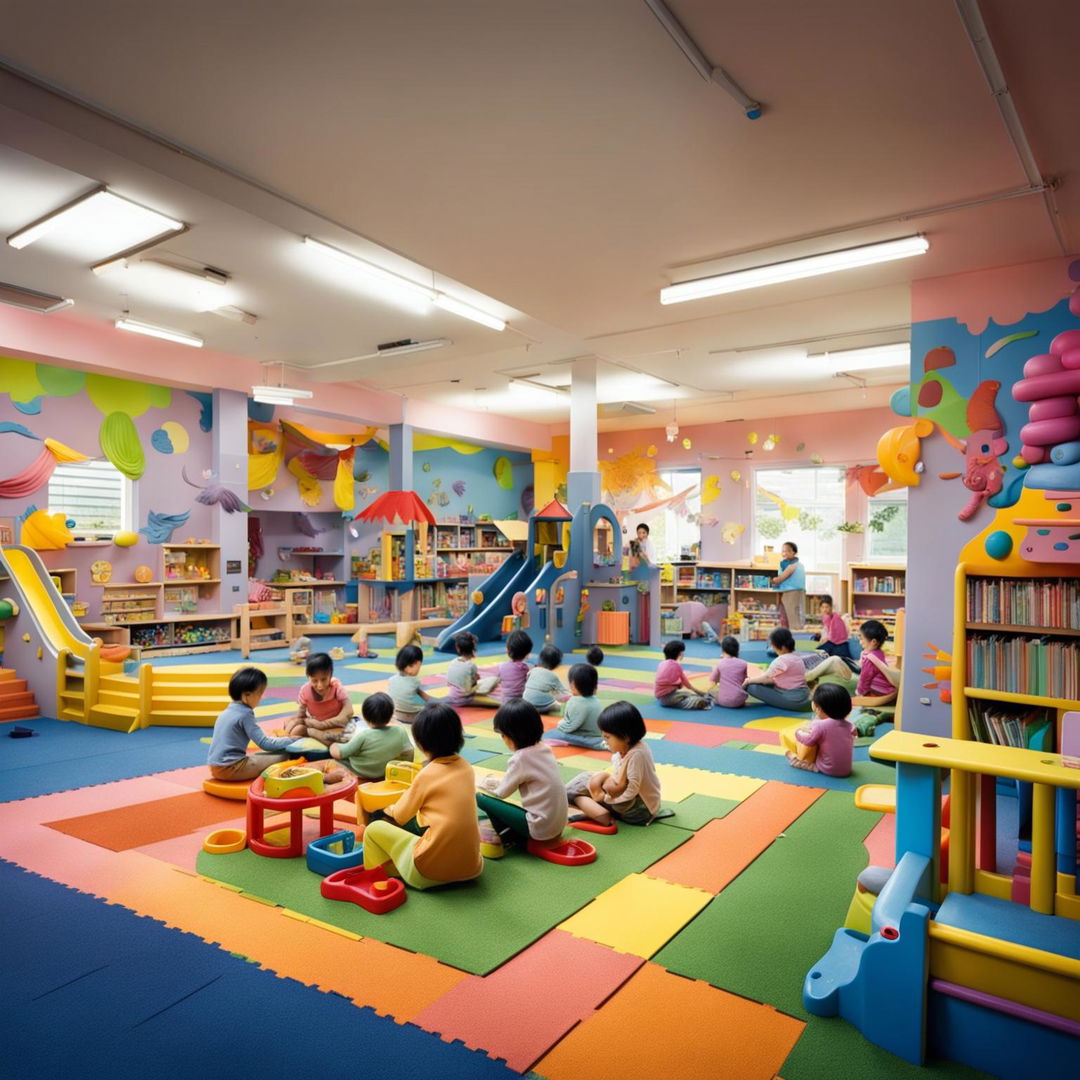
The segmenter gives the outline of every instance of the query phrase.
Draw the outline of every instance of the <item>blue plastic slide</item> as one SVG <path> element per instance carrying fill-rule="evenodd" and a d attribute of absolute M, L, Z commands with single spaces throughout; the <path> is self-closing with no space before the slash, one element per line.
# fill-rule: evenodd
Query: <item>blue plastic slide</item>
<path fill-rule="evenodd" d="M 484 601 L 481 605 L 471 604 L 464 614 L 439 634 L 435 648 L 439 651 L 454 653 L 453 636 L 464 629 L 475 634 L 479 641 L 498 640 L 503 617 L 511 614 L 511 602 L 515 593 L 523 590 L 535 573 L 536 559 L 526 559 L 523 553 L 514 551 L 495 572 L 486 579 L 483 587 Z"/>

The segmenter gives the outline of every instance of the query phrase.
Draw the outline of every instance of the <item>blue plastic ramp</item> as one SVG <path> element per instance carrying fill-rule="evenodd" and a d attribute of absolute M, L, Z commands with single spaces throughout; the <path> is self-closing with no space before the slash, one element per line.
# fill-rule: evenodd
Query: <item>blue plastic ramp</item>
<path fill-rule="evenodd" d="M 524 586 L 535 573 L 535 559 L 526 560 L 525 555 L 515 550 L 486 581 L 483 589 L 484 601 L 481 605 L 471 604 L 464 614 L 439 634 L 435 647 L 437 651 L 454 652 L 452 640 L 454 635 L 466 629 L 475 634 L 479 641 L 498 640 L 503 617 L 511 614 L 511 600 L 515 593 L 524 590 Z"/>

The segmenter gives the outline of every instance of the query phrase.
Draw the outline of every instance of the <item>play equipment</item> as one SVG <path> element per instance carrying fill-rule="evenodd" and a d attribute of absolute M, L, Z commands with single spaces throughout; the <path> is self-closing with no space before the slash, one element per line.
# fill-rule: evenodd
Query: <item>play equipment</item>
<path fill-rule="evenodd" d="M 203 843 L 203 850 L 210 854 L 227 854 L 242 851 L 247 845 L 247 834 L 242 830 L 227 828 L 222 828 L 214 831 L 207 835 Z"/>
<path fill-rule="evenodd" d="M 388 877 L 380 866 L 369 870 L 357 869 L 343 869 L 323 879 L 320 889 L 324 898 L 355 903 L 373 914 L 384 914 L 407 902 L 407 893 L 400 879 Z"/>
<path fill-rule="evenodd" d="M 597 855 L 595 846 L 583 840 L 574 839 L 564 840 L 553 846 L 546 846 L 530 838 L 526 846 L 529 853 L 540 858 L 558 865 L 573 866 L 585 865 L 596 861 Z"/>
<path fill-rule="evenodd" d="M 597 822 L 590 820 L 585 820 L 571 823 L 571 828 L 594 833 L 611 835 L 617 833 L 618 829 L 616 824 L 603 825 Z"/>
<path fill-rule="evenodd" d="M 838 929 L 830 949 L 808 974 L 803 989 L 804 1006 L 815 1015 L 841 1015 L 883 1048 L 921 1065 L 928 1051 L 1007 1077 L 1031 1076 L 1034 1064 L 1040 1077 L 1075 1076 L 1080 1025 L 1080 898 L 1077 894 L 1077 791 L 1080 787 L 1080 769 L 1066 767 L 1059 754 L 895 731 L 885 735 L 870 749 L 873 757 L 897 764 L 897 865 L 872 905 L 870 934 Z M 1033 785 L 1029 904 L 1011 902 L 1013 879 L 995 870 L 995 798 L 999 780 L 1026 781 Z M 951 823 L 947 886 L 940 885 L 942 781 L 951 770 Z"/>
<path fill-rule="evenodd" d="M 248 845 L 255 853 L 269 857 L 282 858 L 298 857 L 304 853 L 303 823 L 303 811 L 310 808 L 319 808 L 318 836 L 326 836 L 334 832 L 333 805 L 337 799 L 351 797 L 357 785 L 356 777 L 348 776 L 318 794 L 296 794 L 282 798 L 273 798 L 265 793 L 264 780 L 261 775 L 253 781 L 247 793 L 247 821 Z M 288 842 L 281 846 L 270 843 L 265 832 L 265 811 L 289 814 Z"/>
<path fill-rule="evenodd" d="M 204 791 L 217 797 L 235 800 L 246 800 L 251 781 L 229 781 L 219 780 L 211 777 L 203 780 L 202 787 Z"/>
<path fill-rule="evenodd" d="M 268 767 L 262 774 L 264 792 L 268 798 L 293 798 L 324 794 L 324 781 L 323 772 L 305 765 L 304 758 L 300 759 L 277 763 Z"/>
<path fill-rule="evenodd" d="M 362 866 L 363 860 L 363 846 L 357 846 L 355 834 L 350 830 L 341 830 L 329 835 L 317 838 L 309 842 L 306 852 L 306 861 L 308 870 L 323 876 L 331 875 L 339 871 Z"/>
<path fill-rule="evenodd" d="M 357 820 L 366 825 L 372 813 L 384 809 L 396 802 L 412 783 L 422 767 L 419 763 L 397 760 L 387 763 L 384 780 L 369 782 L 359 785 L 356 796 Z"/>
<path fill-rule="evenodd" d="M 139 661 L 138 648 L 106 646 L 86 634 L 63 599 L 37 552 L 19 545 L 0 548 L 0 573 L 6 573 L 18 595 L 11 632 L 6 635 L 5 657 L 30 679 L 41 711 L 56 718 L 127 732 L 154 725 L 210 726 L 228 702 L 227 684 L 231 671 L 220 665 L 155 667 Z M 42 676 L 41 660 L 48 664 L 48 676 Z"/>

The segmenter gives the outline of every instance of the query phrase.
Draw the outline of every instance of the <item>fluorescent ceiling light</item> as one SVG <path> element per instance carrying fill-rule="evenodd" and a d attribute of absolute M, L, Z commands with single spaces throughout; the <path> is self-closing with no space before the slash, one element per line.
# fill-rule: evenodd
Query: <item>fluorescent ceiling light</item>
<path fill-rule="evenodd" d="M 79 255 L 95 250 L 98 254 L 121 251 L 154 238 L 185 230 L 183 223 L 100 187 L 47 214 L 9 236 L 6 242 L 19 250 L 54 232 Z"/>
<path fill-rule="evenodd" d="M 124 317 L 115 321 L 116 328 L 194 347 L 203 347 L 203 339 L 193 335 L 144 323 Z"/>
<path fill-rule="evenodd" d="M 252 389 L 253 398 L 256 402 L 275 405 L 293 405 L 296 399 L 309 399 L 313 398 L 313 392 L 284 386 L 266 386 L 254 385 Z"/>
<path fill-rule="evenodd" d="M 233 305 L 230 305 L 212 309 L 211 313 L 232 321 L 242 322 L 249 325 L 254 325 L 258 320 L 258 316 Z"/>
<path fill-rule="evenodd" d="M 74 300 L 6 283 L 0 282 L 0 302 L 9 305 L 44 314 L 50 313 L 72 305 Z"/>
<path fill-rule="evenodd" d="M 412 354 L 446 347 L 453 344 L 452 339 L 440 338 L 416 342 L 411 341 L 380 347 L 374 352 L 337 360 L 327 361 L 305 366 L 305 370 L 311 370 L 360 362 L 375 359 Z"/>
<path fill-rule="evenodd" d="M 911 236 L 895 240 L 861 246 L 795 259 L 674 284 L 660 290 L 660 303 L 667 305 L 825 274 L 923 254 L 930 248 L 924 236 Z"/>
<path fill-rule="evenodd" d="M 415 295 L 419 295 L 431 302 L 436 298 L 434 288 L 424 286 L 374 264 L 310 237 L 306 236 L 303 241 L 308 248 L 341 263 L 379 283 Z"/>
<path fill-rule="evenodd" d="M 848 372 L 890 368 L 909 365 L 910 359 L 910 343 L 902 342 L 891 344 L 827 352 L 808 354 L 807 360 L 824 360 L 832 370 L 839 372 Z"/>
<path fill-rule="evenodd" d="M 507 323 L 502 319 L 489 314 L 459 300 L 442 293 L 436 293 L 434 300 L 435 305 L 454 314 L 473 321 L 497 331 L 503 331 Z"/>
<path fill-rule="evenodd" d="M 121 270 L 130 270 L 140 267 L 149 267 L 169 273 L 182 275 L 186 279 L 198 279 L 200 283 L 206 283 L 217 286 L 226 286 L 231 278 L 227 273 L 211 267 L 187 266 L 167 260 L 155 258 L 135 256 L 118 256 L 96 264 L 91 268 L 95 275 L 101 275 Z"/>

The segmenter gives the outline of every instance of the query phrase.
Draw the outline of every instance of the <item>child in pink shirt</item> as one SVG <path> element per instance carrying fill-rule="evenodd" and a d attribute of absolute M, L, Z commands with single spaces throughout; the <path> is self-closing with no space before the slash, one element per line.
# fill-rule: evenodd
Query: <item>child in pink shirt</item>
<path fill-rule="evenodd" d="M 807 711 L 810 706 L 810 697 L 807 683 L 805 666 L 795 654 L 795 642 L 791 631 L 786 628 L 777 628 L 770 633 L 769 644 L 778 655 L 768 669 L 748 676 L 744 683 L 750 697 L 759 702 L 776 708 L 795 711 Z"/>
<path fill-rule="evenodd" d="M 297 714 L 285 721 L 285 733 L 296 739 L 310 737 L 326 745 L 343 741 L 346 725 L 354 716 L 352 702 L 338 680 L 333 677 L 333 661 L 327 653 L 314 653 L 309 656 L 305 668 L 308 681 L 301 688 L 298 694 Z"/>
<path fill-rule="evenodd" d="M 522 698 L 530 669 L 526 659 L 533 647 L 532 638 L 524 631 L 519 629 L 511 632 L 507 639 L 506 647 L 508 659 L 498 666 L 498 697 L 503 702 Z"/>
<path fill-rule="evenodd" d="M 781 742 L 785 746 L 787 759 L 790 766 L 842 778 L 850 775 L 852 769 L 855 728 L 848 719 L 852 706 L 851 696 L 844 687 L 834 684 L 822 684 L 815 690 L 812 705 L 816 718 L 809 727 L 803 725 L 792 731 L 781 732 Z"/>
<path fill-rule="evenodd" d="M 709 677 L 710 683 L 716 684 L 715 701 L 717 706 L 735 708 L 743 706 L 747 699 L 747 692 L 744 688 L 748 667 L 747 662 L 739 657 L 739 641 L 729 634 L 721 642 L 722 655 Z"/>
<path fill-rule="evenodd" d="M 685 650 L 685 644 L 680 640 L 674 640 L 666 643 L 663 650 L 665 659 L 661 662 L 657 670 L 654 686 L 654 695 L 662 707 L 696 710 L 711 708 L 713 703 L 711 698 L 694 687 L 685 673 L 679 661 Z"/>
<path fill-rule="evenodd" d="M 897 670 L 889 668 L 882 647 L 888 636 L 887 630 L 879 620 L 867 619 L 860 627 L 862 649 L 861 666 L 857 684 L 847 665 L 847 661 L 837 656 L 830 657 L 815 668 L 810 674 L 813 681 L 826 674 L 844 680 L 850 693 L 854 689 L 853 704 L 865 708 L 878 708 L 894 704 L 898 695 L 897 688 L 885 672 Z"/>
<path fill-rule="evenodd" d="M 832 596 L 825 595 L 820 598 L 820 616 L 822 624 L 822 632 L 815 636 L 815 640 L 820 641 L 821 650 L 828 654 L 851 659 L 850 642 L 850 630 L 845 616 L 834 611 Z"/>

